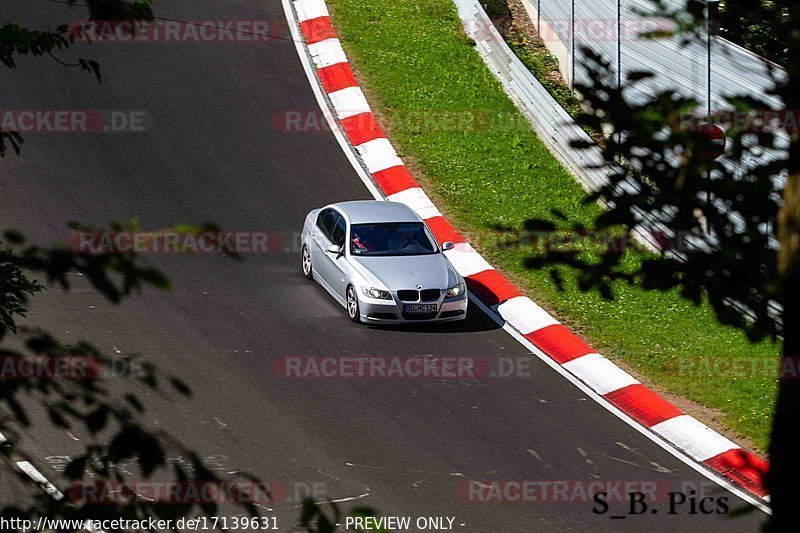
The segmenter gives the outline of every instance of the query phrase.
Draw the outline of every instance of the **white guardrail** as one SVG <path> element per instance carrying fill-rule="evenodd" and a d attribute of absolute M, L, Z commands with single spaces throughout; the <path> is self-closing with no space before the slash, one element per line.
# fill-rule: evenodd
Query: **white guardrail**
<path fill-rule="evenodd" d="M 501 83 L 507 93 L 530 122 L 550 151 L 574 176 L 587 192 L 595 191 L 608 182 L 607 174 L 608 170 L 599 147 L 595 146 L 585 150 L 572 148 L 574 141 L 593 142 L 588 135 L 557 102 L 508 46 L 502 36 L 492 23 L 478 0 L 455 0 L 466 34 L 475 41 L 478 52 Z M 644 227 L 634 228 L 637 238 L 655 252 L 658 243 Z M 669 235 L 669 229 L 658 222 L 653 221 L 648 225 Z"/>
<path fill-rule="evenodd" d="M 608 182 L 608 170 L 599 147 L 593 146 L 587 149 L 576 149 L 572 147 L 575 141 L 591 142 L 591 138 L 556 101 L 509 47 L 486 13 L 479 0 L 454 0 L 466 33 L 474 42 L 478 53 L 503 86 L 505 91 L 532 125 L 550 151 L 573 175 L 587 192 L 595 191 Z M 667 236 L 675 235 L 663 221 L 655 219 L 644 212 L 638 211 L 640 224 L 633 229 L 633 235 L 643 244 L 653 251 L 659 251 L 659 241 L 651 233 L 657 231 Z M 768 90 L 767 70 L 762 69 L 759 83 L 747 87 L 753 95 L 760 96 Z M 743 72 L 737 61 L 765 62 L 756 56 L 729 43 L 731 47 L 739 50 L 740 59 L 730 63 L 731 67 Z M 658 83 L 667 88 L 669 78 L 680 84 L 680 77 L 671 78 L 668 74 L 657 78 L 659 82 L 650 85 L 650 90 L 658 91 Z M 659 69 L 658 73 L 665 74 L 665 66 L 640 64 L 634 70 Z M 776 302 L 770 306 L 778 322 L 781 309 Z M 601 7 L 608 0 L 585 0 Z M 728 213 L 731 221 L 742 220 L 737 213 Z M 732 301 L 733 306 L 749 314 L 749 310 Z M 701 242 L 685 244 L 706 247 L 707 243 Z M 778 105 L 774 98 L 770 99 L 764 95 L 764 99 Z M 556 0 L 540 0 L 540 3 L 552 3 Z M 638 94 L 646 98 L 646 90 Z M 652 53 L 664 54 L 663 50 Z M 773 157 L 765 152 L 764 157 Z M 643 0 L 635 0 L 639 5 Z M 570 47 L 570 56 L 574 56 Z"/>
<path fill-rule="evenodd" d="M 615 74 L 620 85 L 632 71 L 646 71 L 652 73 L 652 77 L 626 89 L 625 98 L 632 103 L 643 104 L 659 92 L 668 91 L 698 101 L 697 116 L 712 115 L 734 110 L 726 99 L 739 95 L 748 95 L 762 101 L 775 111 L 783 108 L 780 98 L 770 93 L 776 82 L 786 80 L 786 71 L 779 66 L 727 40 L 714 35 L 708 36 L 708 27 L 716 23 L 712 20 L 697 38 L 687 39 L 680 35 L 655 39 L 642 37 L 642 33 L 655 30 L 671 30 L 675 24 L 655 15 L 652 0 L 521 0 L 545 45 L 558 58 L 560 71 L 569 85 L 592 85 L 586 49 L 600 55 Z M 724 158 L 719 161 L 735 175 L 745 175 L 748 169 L 769 160 L 786 157 L 790 138 L 782 131 L 778 131 L 778 150 L 763 150 L 748 160 L 734 164 Z M 678 12 L 685 10 L 686 0 L 662 0 L 666 8 Z M 782 190 L 785 180 L 778 178 L 774 188 Z M 731 216 L 733 222 L 739 222 L 738 216 Z M 709 6 L 718 4 L 706 0 Z"/>

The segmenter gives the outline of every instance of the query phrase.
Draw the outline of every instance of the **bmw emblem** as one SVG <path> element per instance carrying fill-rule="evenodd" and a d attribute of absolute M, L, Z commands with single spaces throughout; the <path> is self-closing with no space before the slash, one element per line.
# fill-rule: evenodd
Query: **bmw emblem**
<path fill-rule="evenodd" d="M 422 285 L 418 284 L 416 285 L 416 289 L 420 290 L 422 289 Z"/>

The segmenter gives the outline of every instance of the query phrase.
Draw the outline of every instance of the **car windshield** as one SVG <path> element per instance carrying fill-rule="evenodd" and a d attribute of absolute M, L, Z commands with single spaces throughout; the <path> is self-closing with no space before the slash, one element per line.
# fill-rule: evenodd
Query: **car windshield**
<path fill-rule="evenodd" d="M 350 251 L 352 255 L 361 256 L 388 256 L 425 255 L 438 253 L 439 249 L 426 227 L 421 223 L 377 223 L 352 225 L 350 239 Z"/>

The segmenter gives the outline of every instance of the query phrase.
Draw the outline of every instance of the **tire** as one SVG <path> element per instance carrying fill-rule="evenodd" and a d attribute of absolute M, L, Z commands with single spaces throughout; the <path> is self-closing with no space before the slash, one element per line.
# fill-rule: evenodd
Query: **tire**
<path fill-rule="evenodd" d="M 313 280 L 313 267 L 312 267 L 310 251 L 307 245 L 304 244 L 301 251 L 302 259 L 302 270 L 305 277 L 310 280 Z"/>
<path fill-rule="evenodd" d="M 351 321 L 355 323 L 360 323 L 360 310 L 358 300 L 357 293 L 353 285 L 348 285 L 346 292 L 347 305 L 347 309 L 348 315 Z"/>

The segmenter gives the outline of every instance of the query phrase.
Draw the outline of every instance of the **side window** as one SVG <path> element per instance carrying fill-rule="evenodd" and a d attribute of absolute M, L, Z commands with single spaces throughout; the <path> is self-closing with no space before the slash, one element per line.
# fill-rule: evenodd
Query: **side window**
<path fill-rule="evenodd" d="M 331 240 L 331 233 L 333 225 L 334 218 L 334 214 L 332 209 L 325 209 L 319 213 L 317 220 L 317 226 L 322 232 L 325 237 Z"/>
<path fill-rule="evenodd" d="M 331 241 L 335 244 L 339 246 L 343 246 L 345 242 L 346 227 L 346 223 L 343 217 L 337 213 L 334 212 L 334 225 L 333 227 Z"/>

